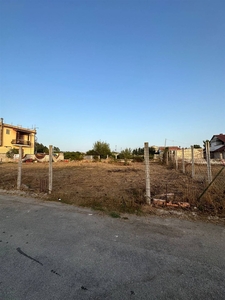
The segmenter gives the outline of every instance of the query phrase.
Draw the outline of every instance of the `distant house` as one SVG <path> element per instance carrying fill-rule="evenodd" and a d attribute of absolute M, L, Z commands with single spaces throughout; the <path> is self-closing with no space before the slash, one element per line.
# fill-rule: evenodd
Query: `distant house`
<path fill-rule="evenodd" d="M 225 134 L 222 134 L 222 133 L 218 135 L 214 135 L 211 139 L 210 142 L 210 154 L 211 158 L 218 159 L 225 159 Z"/>
<path fill-rule="evenodd" d="M 0 118 L 0 159 L 5 158 L 8 151 L 14 148 L 17 149 L 22 146 L 22 149 L 23 155 L 30 154 L 34 154 L 35 139 L 36 131 L 35 129 L 30 129 L 24 128 L 21 126 L 16 126 L 4 123 L 2 118 Z"/>

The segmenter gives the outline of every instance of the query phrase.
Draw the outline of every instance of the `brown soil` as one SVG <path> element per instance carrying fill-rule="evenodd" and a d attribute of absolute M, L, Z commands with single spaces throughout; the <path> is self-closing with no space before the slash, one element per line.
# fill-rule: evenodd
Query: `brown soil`
<path fill-rule="evenodd" d="M 23 163 L 22 168 L 22 184 L 21 188 L 30 194 L 40 197 L 44 195 L 45 199 L 60 201 L 71 204 L 91 207 L 100 211 L 124 213 L 137 213 L 150 212 L 158 214 L 159 211 L 166 213 L 171 210 L 165 208 L 156 210 L 150 207 L 145 204 L 145 168 L 144 163 L 131 163 L 127 166 L 122 163 L 90 162 L 60 162 L 58 163 L 53 163 L 53 186 L 51 195 L 48 194 L 48 175 L 49 167 L 48 163 Z M 172 194 L 172 202 L 187 201 L 191 207 L 185 211 L 195 217 L 197 212 L 202 215 L 206 214 L 216 218 L 215 216 L 225 217 L 225 199 L 220 199 L 220 203 L 216 206 L 208 192 L 199 202 L 198 199 L 205 187 L 205 182 L 191 179 L 190 175 L 185 175 L 178 171 L 166 167 L 157 163 L 150 163 L 150 169 L 151 193 L 152 198 L 158 198 L 165 199 L 167 193 Z M 0 166 L 0 189 L 7 190 L 16 190 L 18 166 L 16 163 L 2 163 Z M 182 211 L 179 209 L 175 211 Z"/>

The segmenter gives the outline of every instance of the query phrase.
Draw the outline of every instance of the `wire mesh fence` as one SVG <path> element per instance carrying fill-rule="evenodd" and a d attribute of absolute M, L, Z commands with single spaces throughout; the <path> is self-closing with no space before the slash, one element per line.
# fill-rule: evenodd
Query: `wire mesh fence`
<path fill-rule="evenodd" d="M 212 211 L 218 213 L 222 213 L 225 209 L 225 167 L 224 160 L 205 159 L 201 157 L 196 157 L 194 151 L 186 157 L 183 151 L 183 155 L 179 157 L 175 151 L 169 151 L 164 153 L 164 157 L 161 157 L 161 162 L 168 168 L 173 169 L 181 173 L 188 179 L 187 188 L 187 198 L 189 202 L 194 203 L 200 209 L 204 211 Z"/>
<path fill-rule="evenodd" d="M 52 168 L 52 191 L 51 200 L 63 199 L 67 203 L 81 204 L 85 205 L 92 202 L 97 207 L 101 207 L 106 204 L 113 207 L 112 203 L 116 204 L 120 209 L 135 208 L 139 205 L 145 204 L 146 196 L 146 185 L 145 166 L 143 162 L 137 163 L 131 162 L 125 165 L 119 161 L 105 162 L 63 162 L 53 163 Z M 205 159 L 195 157 L 193 162 L 190 156 L 186 157 L 180 157 L 174 153 L 168 153 L 167 157 L 158 161 L 150 161 L 150 187 L 152 199 L 159 198 L 176 203 L 183 201 L 188 202 L 191 207 L 196 207 L 203 211 L 209 211 L 212 213 L 225 214 L 225 173 L 224 166 L 221 161 L 211 161 L 210 168 Z M 49 194 L 49 163 L 23 163 L 22 168 L 22 172 L 21 189 L 38 194 Z M 7 163 L 0 166 L 0 188 L 7 189 L 17 189 L 18 168 L 17 164 Z M 209 182 L 209 171 L 210 170 L 212 179 Z"/>

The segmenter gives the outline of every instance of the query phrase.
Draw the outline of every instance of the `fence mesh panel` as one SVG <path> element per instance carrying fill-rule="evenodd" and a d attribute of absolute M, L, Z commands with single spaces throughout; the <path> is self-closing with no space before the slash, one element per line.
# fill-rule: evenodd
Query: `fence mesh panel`
<path fill-rule="evenodd" d="M 58 198 L 62 199 L 68 203 L 81 204 L 85 205 L 95 201 L 95 206 L 104 205 L 106 203 L 112 207 L 115 202 L 120 209 L 145 204 L 145 168 L 143 163 L 131 163 L 130 165 L 118 164 L 82 162 L 78 163 L 62 163 L 53 163 L 53 188 L 51 198 L 57 200 Z M 207 165 L 205 160 L 195 161 L 194 170 L 192 162 L 188 159 L 184 161 L 180 159 L 176 160 L 174 156 L 170 156 L 167 162 L 163 164 L 162 161 L 150 161 L 150 186 L 152 198 L 171 200 L 175 202 L 183 201 L 189 203 L 192 207 L 196 207 L 203 211 L 208 211 L 212 213 L 218 213 L 225 216 L 225 171 L 223 165 L 216 163 L 211 165 L 213 183 L 208 182 L 208 172 Z M 22 168 L 22 184 L 21 189 L 38 194 L 39 193 L 48 193 L 49 166 L 48 163 L 23 163 Z M 18 168 L 17 164 L 6 164 L 0 165 L 0 189 L 16 189 Z"/>
<path fill-rule="evenodd" d="M 161 159 L 165 167 L 178 170 L 177 171 L 184 174 L 182 175 L 187 178 L 186 180 L 187 182 L 186 197 L 191 204 L 195 204 L 199 209 L 205 211 L 209 211 L 217 213 L 222 213 L 225 209 L 225 176 L 224 165 L 223 161 L 216 160 L 218 161 L 211 160 L 208 166 L 205 159 L 194 158 L 192 164 L 192 159 L 188 158 L 176 159 L 176 153 L 168 153 L 167 159 Z M 209 181 L 211 177 L 212 181 Z"/>

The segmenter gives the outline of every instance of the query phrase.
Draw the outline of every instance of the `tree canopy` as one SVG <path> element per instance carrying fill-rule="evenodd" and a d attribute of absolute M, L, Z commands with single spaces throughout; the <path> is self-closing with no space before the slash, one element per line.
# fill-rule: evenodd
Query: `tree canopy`
<path fill-rule="evenodd" d="M 19 152 L 19 150 L 14 148 L 10 149 L 6 154 L 6 156 L 9 158 L 13 158 L 14 156 L 14 154 L 18 154 Z"/>
<path fill-rule="evenodd" d="M 77 160 L 82 160 L 83 158 L 83 154 L 81 152 L 77 151 L 65 151 L 64 154 L 64 159 Z"/>
<path fill-rule="evenodd" d="M 119 158 L 124 159 L 131 159 L 133 157 L 131 148 L 127 148 L 123 150 L 122 150 L 119 155 Z"/>
<path fill-rule="evenodd" d="M 143 156 L 144 154 L 144 148 L 138 148 L 134 149 L 132 153 L 136 156 L 137 155 Z M 149 152 L 150 158 L 154 158 L 153 157 L 155 153 L 155 148 L 153 147 L 149 147 Z"/>
<path fill-rule="evenodd" d="M 35 145 L 35 152 L 38 153 L 44 153 L 48 154 L 49 152 L 49 150 L 47 146 L 45 146 L 41 143 L 36 142 Z"/>
<path fill-rule="evenodd" d="M 49 154 L 49 148 L 41 143 L 35 142 L 35 152 L 38 153 L 44 153 Z M 59 147 L 53 146 L 53 152 L 60 152 L 60 151 Z"/>
<path fill-rule="evenodd" d="M 111 152 L 109 144 L 105 142 L 97 141 L 96 141 L 93 146 L 93 149 L 88 151 L 87 154 L 98 155 L 101 157 L 99 158 L 106 158 L 106 157 L 111 155 Z"/>

